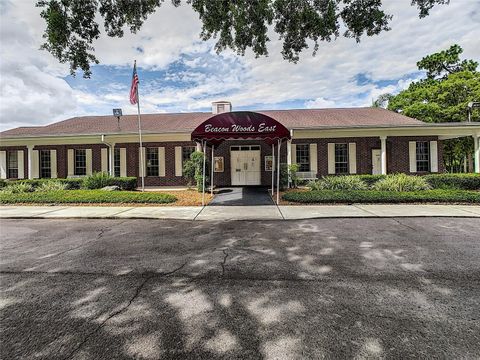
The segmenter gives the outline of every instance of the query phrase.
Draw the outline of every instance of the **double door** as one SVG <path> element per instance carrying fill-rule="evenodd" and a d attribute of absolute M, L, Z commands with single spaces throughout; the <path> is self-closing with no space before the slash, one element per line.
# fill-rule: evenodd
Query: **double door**
<path fill-rule="evenodd" d="M 231 177 L 232 185 L 261 185 L 261 153 L 259 147 L 255 146 L 240 146 L 231 148 Z"/>

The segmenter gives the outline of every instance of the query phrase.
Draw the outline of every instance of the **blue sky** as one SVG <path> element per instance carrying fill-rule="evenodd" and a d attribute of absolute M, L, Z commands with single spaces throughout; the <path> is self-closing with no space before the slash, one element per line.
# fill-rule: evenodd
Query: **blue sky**
<path fill-rule="evenodd" d="M 197 16 L 187 3 L 176 9 L 167 2 L 145 22 L 144 27 L 136 34 L 127 33 L 122 39 L 112 39 L 102 35 L 94 45 L 101 65 L 94 65 L 91 79 L 84 79 L 80 73 L 72 77 L 66 64 L 60 64 L 47 52 L 39 50 L 44 25 L 34 0 L 0 0 L 0 27 L 2 43 L 0 50 L 1 101 L 0 106 L 1 129 L 19 126 L 41 125 L 75 116 L 110 114 L 113 108 L 122 108 L 125 114 L 135 113 L 136 107 L 129 104 L 128 97 L 133 62 L 136 58 L 139 67 L 141 104 L 143 113 L 166 112 L 210 111 L 212 100 L 231 100 L 234 110 L 342 107 L 369 106 L 374 99 L 383 93 L 397 93 L 422 76 L 415 63 L 427 54 L 444 49 L 455 43 L 464 47 L 464 57 L 480 60 L 480 22 L 478 18 L 480 3 L 474 0 L 460 0 L 433 9 L 430 16 L 419 20 L 417 8 L 409 6 L 410 1 L 384 1 L 384 9 L 394 16 L 391 25 L 392 30 L 375 37 L 364 37 L 359 44 L 352 39 L 341 38 L 330 43 L 321 43 L 317 56 L 312 56 L 311 48 L 304 51 L 298 64 L 288 63 L 281 58 L 281 44 L 275 33 L 270 33 L 269 56 L 257 58 L 249 51 L 243 57 L 228 51 L 217 54 L 214 50 L 214 41 L 204 42 L 199 40 L 201 25 Z"/>

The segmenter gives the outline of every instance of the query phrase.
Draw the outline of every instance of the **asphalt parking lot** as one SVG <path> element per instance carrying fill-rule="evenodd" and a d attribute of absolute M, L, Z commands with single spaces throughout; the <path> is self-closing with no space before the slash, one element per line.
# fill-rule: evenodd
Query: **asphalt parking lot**
<path fill-rule="evenodd" d="M 0 229 L 1 321 L 0 358 L 7 359 L 158 359 L 181 358 L 224 359 L 417 358 L 443 358 L 472 359 L 480 357 L 480 219 L 458 218 L 359 218 L 291 221 L 246 221 L 112 220 L 2 220 Z"/>

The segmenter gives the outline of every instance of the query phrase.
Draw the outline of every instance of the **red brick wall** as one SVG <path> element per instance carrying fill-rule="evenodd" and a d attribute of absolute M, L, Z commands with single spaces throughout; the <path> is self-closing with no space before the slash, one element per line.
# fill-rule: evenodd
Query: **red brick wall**
<path fill-rule="evenodd" d="M 357 146 L 357 174 L 370 174 L 372 170 L 372 149 L 380 149 L 380 139 L 376 137 L 360 138 L 310 139 L 295 139 L 292 143 L 303 144 L 317 143 L 318 176 L 328 175 L 327 143 L 344 143 L 355 142 Z M 226 141 L 215 149 L 215 156 L 224 156 L 224 173 L 214 173 L 214 185 L 219 186 L 228 186 L 231 182 L 230 146 L 241 145 L 261 145 L 261 184 L 268 187 L 271 183 L 271 172 L 265 172 L 265 156 L 271 155 L 271 146 L 261 141 Z M 186 142 L 156 142 L 144 143 L 144 147 L 165 147 L 165 177 L 145 177 L 145 186 L 179 186 L 186 185 L 186 180 L 182 177 L 175 176 L 175 146 L 195 146 L 195 142 Z M 409 173 L 409 154 L 408 141 L 428 141 L 437 140 L 437 137 L 387 137 L 387 172 L 392 173 L 400 172 Z M 57 149 L 57 165 L 58 177 L 63 178 L 67 177 L 67 150 L 92 148 L 92 163 L 93 171 L 101 171 L 101 148 L 109 148 L 102 144 L 87 144 L 85 145 L 49 145 L 35 146 L 34 150 L 51 149 Z M 139 143 L 118 143 L 116 148 L 126 148 L 127 160 L 127 176 L 139 177 Z M 24 150 L 25 158 L 25 177 L 28 177 L 27 147 L 0 147 L 0 150 Z M 438 150 L 439 172 L 444 172 L 443 157 L 443 143 L 438 141 Z M 281 153 L 281 163 L 287 163 L 287 153 L 286 144 L 282 144 Z M 207 160 L 211 161 L 211 149 L 207 148 Z"/>

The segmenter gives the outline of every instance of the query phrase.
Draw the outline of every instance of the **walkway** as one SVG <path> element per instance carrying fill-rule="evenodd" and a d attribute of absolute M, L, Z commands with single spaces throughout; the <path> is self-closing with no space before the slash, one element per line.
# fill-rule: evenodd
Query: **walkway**
<path fill-rule="evenodd" d="M 466 205 L 362 205 L 278 206 L 272 205 L 260 206 L 221 206 L 223 205 L 200 207 L 159 206 L 124 207 L 90 206 L 0 206 L 0 218 L 119 218 L 204 220 L 214 220 L 218 221 L 231 220 L 288 220 L 322 218 L 351 218 L 358 217 L 362 218 L 415 217 L 480 217 L 480 206 Z"/>
<path fill-rule="evenodd" d="M 246 206 L 269 205 L 274 205 L 268 189 L 264 187 L 232 187 L 230 188 L 221 188 L 216 191 L 214 199 L 209 204 L 209 206 Z"/>

